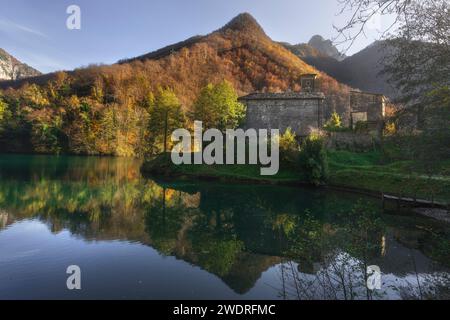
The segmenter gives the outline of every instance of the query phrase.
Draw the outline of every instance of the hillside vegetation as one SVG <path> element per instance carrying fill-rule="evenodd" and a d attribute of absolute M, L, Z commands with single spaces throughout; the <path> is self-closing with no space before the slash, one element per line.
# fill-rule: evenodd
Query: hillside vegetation
<path fill-rule="evenodd" d="M 145 153 L 148 134 L 151 101 L 161 88 L 169 90 L 175 95 L 188 122 L 193 120 L 188 116 L 192 113 L 194 103 L 202 89 L 211 83 L 217 84 L 227 80 L 240 96 L 255 91 L 270 91 L 299 90 L 299 76 L 303 73 L 319 73 L 319 87 L 326 95 L 329 114 L 335 110 L 344 116 L 348 111 L 348 87 L 310 66 L 281 45 L 271 40 L 250 14 L 241 14 L 220 29 L 206 36 L 198 36 L 140 57 L 121 61 L 117 64 L 105 66 L 93 66 L 68 72 L 60 72 L 23 81 L 9 82 L 1 85 L 0 99 L 6 107 L 0 125 L 0 151 L 55 153 L 98 154 L 128 156 L 139 156 Z"/>

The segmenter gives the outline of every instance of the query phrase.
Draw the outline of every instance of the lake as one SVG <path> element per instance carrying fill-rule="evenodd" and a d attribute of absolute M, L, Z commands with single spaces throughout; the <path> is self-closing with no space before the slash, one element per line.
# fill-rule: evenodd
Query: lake
<path fill-rule="evenodd" d="M 140 161 L 131 159 L 93 157 L 0 155 L 0 299 L 392 299 L 449 297 L 450 225 L 427 218 L 406 213 L 382 211 L 380 201 L 366 196 L 323 189 L 239 184 L 221 184 L 208 182 L 164 181 L 145 178 L 139 173 Z M 81 271 L 81 290 L 67 290 L 67 269 L 70 265 L 79 266 Z M 368 290 L 367 266 L 377 266 L 381 273 L 368 275 L 374 287 Z"/>

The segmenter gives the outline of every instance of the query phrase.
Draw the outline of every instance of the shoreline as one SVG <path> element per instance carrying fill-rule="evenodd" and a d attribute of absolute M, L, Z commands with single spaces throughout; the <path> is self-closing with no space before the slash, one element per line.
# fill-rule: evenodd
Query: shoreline
<path fill-rule="evenodd" d="M 302 179 L 300 175 L 293 178 L 269 178 L 262 176 L 255 177 L 236 174 L 233 174 L 232 170 L 219 172 L 214 170 L 212 166 L 199 165 L 192 171 L 187 170 L 181 166 L 176 166 L 170 163 L 164 163 L 164 159 L 156 157 L 156 159 L 144 161 L 141 167 L 141 172 L 144 177 L 150 177 L 163 178 L 169 180 L 192 181 L 206 181 L 226 183 L 245 183 L 259 185 L 275 185 L 295 187 L 315 187 Z M 321 188 L 364 195 L 379 199 L 383 203 L 394 203 L 398 206 L 403 205 L 411 209 L 420 208 L 434 208 L 445 209 L 450 215 L 449 208 L 450 204 L 438 201 L 430 201 L 407 193 L 403 194 L 397 194 L 394 192 L 384 192 L 379 190 L 349 185 L 345 185 L 338 183 L 334 183 L 332 178 L 330 182 L 316 187 Z"/>

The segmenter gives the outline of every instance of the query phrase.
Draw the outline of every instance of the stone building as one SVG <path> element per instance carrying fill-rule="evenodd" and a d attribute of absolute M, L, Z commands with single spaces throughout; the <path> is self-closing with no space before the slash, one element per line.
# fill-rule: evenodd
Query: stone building
<path fill-rule="evenodd" d="M 323 124 L 323 102 L 325 99 L 324 93 L 314 92 L 285 92 L 283 93 L 255 93 L 240 98 L 241 101 L 246 104 L 247 108 L 246 121 L 246 128 L 265 129 L 279 129 L 282 133 L 289 127 L 299 136 L 307 136 L 311 128 L 320 128 Z"/>
<path fill-rule="evenodd" d="M 351 91 L 350 94 L 351 126 L 354 128 L 358 122 L 364 122 L 368 124 L 369 128 L 374 129 L 378 129 L 383 122 L 385 116 L 386 100 L 385 96 L 378 94 L 356 91 Z"/>
<path fill-rule="evenodd" d="M 295 132 L 297 136 L 307 136 L 312 129 L 322 128 L 327 120 L 326 116 L 330 114 L 334 110 L 328 110 L 326 103 L 326 96 L 321 92 L 317 92 L 315 86 L 316 74 L 308 74 L 300 76 L 302 92 L 264 93 L 253 93 L 238 99 L 247 106 L 246 121 L 246 128 L 263 129 L 279 129 L 282 133 L 289 127 Z M 342 119 L 344 123 L 349 123 L 354 127 L 358 121 L 366 122 L 372 127 L 378 128 L 382 121 L 385 114 L 385 99 L 383 95 L 352 91 L 350 94 L 350 120 L 348 113 L 345 119 Z"/>

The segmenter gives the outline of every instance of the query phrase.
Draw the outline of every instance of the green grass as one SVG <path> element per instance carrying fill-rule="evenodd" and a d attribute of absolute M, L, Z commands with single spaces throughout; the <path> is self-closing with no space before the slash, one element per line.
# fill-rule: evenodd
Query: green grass
<path fill-rule="evenodd" d="M 381 156 L 379 152 L 368 152 L 360 153 L 345 151 L 328 151 L 328 158 L 330 166 L 338 167 L 347 166 L 372 166 L 376 164 L 381 162 Z"/>
<path fill-rule="evenodd" d="M 359 153 L 345 151 L 328 151 L 329 167 L 329 185 L 376 192 L 381 192 L 442 202 L 450 204 L 450 176 L 444 174 L 449 172 L 450 162 L 446 161 L 437 165 L 439 175 L 429 177 L 422 172 L 416 170 L 412 161 L 399 161 L 384 163 L 381 155 L 378 151 Z M 212 179 L 227 181 L 237 181 L 261 183 L 288 184 L 301 183 L 305 180 L 300 168 L 292 167 L 284 167 L 282 163 L 278 175 L 270 176 L 261 176 L 259 165 L 187 165 L 175 166 L 167 156 L 161 155 L 152 160 L 145 162 L 142 169 L 144 173 L 161 175 L 166 177 Z"/>
<path fill-rule="evenodd" d="M 334 185 L 363 189 L 377 192 L 381 192 L 449 203 L 450 201 L 450 177 L 447 173 L 450 166 L 449 161 L 445 161 L 436 165 L 436 175 L 430 176 L 427 175 L 411 161 L 396 161 L 387 163 L 383 163 L 381 154 L 378 152 L 356 153 L 345 151 L 328 151 L 330 171 L 329 184 Z"/>
<path fill-rule="evenodd" d="M 303 177 L 300 171 L 294 168 L 285 168 L 281 167 L 278 173 L 272 176 L 262 176 L 260 170 L 262 166 L 256 165 L 181 165 L 177 166 L 171 163 L 170 158 L 164 155 L 160 155 L 150 161 L 146 161 L 141 169 L 145 173 L 162 175 L 170 178 L 170 176 L 179 178 L 188 177 L 195 177 L 199 178 L 223 180 L 229 181 L 231 180 L 250 181 L 264 183 L 298 183 L 302 181 Z"/>

